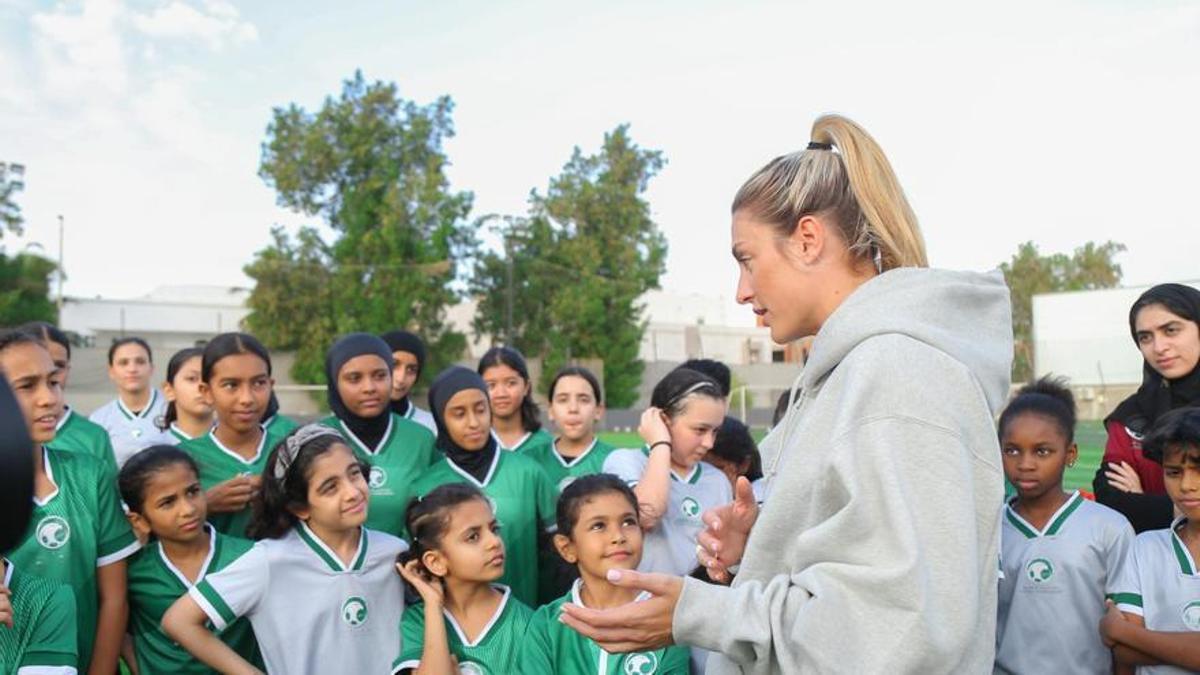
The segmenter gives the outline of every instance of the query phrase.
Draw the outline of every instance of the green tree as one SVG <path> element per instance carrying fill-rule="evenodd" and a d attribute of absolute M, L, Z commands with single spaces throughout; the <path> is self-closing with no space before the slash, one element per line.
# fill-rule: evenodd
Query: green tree
<path fill-rule="evenodd" d="M 666 241 L 651 217 L 644 195 L 648 182 L 666 164 L 661 152 L 641 148 L 632 141 L 625 124 L 606 134 L 599 153 L 586 156 L 577 146 L 560 174 L 551 180 L 545 193 L 532 192 L 528 217 L 508 220 L 500 230 L 508 251 L 485 254 L 477 265 L 473 288 L 482 298 L 474 326 L 476 332 L 508 337 L 510 297 L 513 309 L 511 342 L 527 353 L 544 358 L 543 375 L 548 379 L 558 368 L 576 358 L 599 358 L 605 363 L 603 377 L 610 406 L 622 407 L 635 402 L 644 365 L 637 356 L 645 327 L 639 297 L 657 287 L 665 266 Z"/>
<path fill-rule="evenodd" d="M 310 112 L 295 104 L 275 109 L 263 147 L 260 176 L 276 190 L 279 204 L 325 221 L 333 235 L 327 240 L 312 228 L 303 229 L 294 240 L 276 229 L 273 244 L 258 252 L 245 271 L 256 281 L 248 324 L 274 348 L 298 350 L 294 376 L 302 382 L 321 382 L 324 352 L 339 334 L 354 331 L 378 332 L 405 327 L 421 334 L 428 344 L 431 361 L 427 373 L 462 356 L 466 337 L 447 326 L 444 310 L 459 298 L 453 286 L 461 262 L 475 251 L 474 223 L 467 222 L 473 195 L 451 190 L 445 172 L 448 161 L 441 144 L 453 134 L 452 101 L 444 96 L 425 106 L 401 98 L 395 83 L 367 83 L 359 71 L 343 85 L 339 98 L 328 97 L 318 111 Z"/>
<path fill-rule="evenodd" d="M 1115 261 L 1117 255 L 1127 249 L 1123 244 L 1110 241 L 1099 244 L 1088 242 L 1069 255 L 1062 253 L 1042 255 L 1035 244 L 1030 241 L 1021 244 L 1009 262 L 1002 263 L 1001 267 L 1011 294 L 1014 339 L 1013 382 L 1023 382 L 1032 379 L 1034 359 L 1032 301 L 1034 295 L 1044 293 L 1111 288 L 1119 284 L 1122 274 L 1121 266 Z"/>
<path fill-rule="evenodd" d="M 43 257 L 25 253 L 9 256 L 0 251 L 0 325 L 13 326 L 30 321 L 40 321 L 55 322 L 57 314 L 55 305 L 50 299 L 50 277 L 57 267 L 55 263 Z"/>
<path fill-rule="evenodd" d="M 19 205 L 15 202 L 15 195 L 24 189 L 24 166 L 20 164 L 0 162 L 0 238 L 6 230 L 17 235 L 22 234 L 23 218 Z"/>

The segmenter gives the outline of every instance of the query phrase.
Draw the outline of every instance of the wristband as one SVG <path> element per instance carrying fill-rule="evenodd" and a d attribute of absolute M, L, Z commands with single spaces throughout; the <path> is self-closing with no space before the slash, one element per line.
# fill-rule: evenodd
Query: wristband
<path fill-rule="evenodd" d="M 664 445 L 668 447 L 668 449 L 672 449 L 672 445 L 670 441 L 657 441 L 649 446 L 649 450 L 652 452 L 657 446 Z"/>

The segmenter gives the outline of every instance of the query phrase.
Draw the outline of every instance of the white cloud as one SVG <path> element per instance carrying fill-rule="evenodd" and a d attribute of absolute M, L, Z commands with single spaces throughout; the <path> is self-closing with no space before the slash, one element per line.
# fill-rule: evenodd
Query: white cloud
<path fill-rule="evenodd" d="M 41 67 L 39 75 L 43 91 L 52 98 L 63 100 L 81 100 L 82 95 L 99 95 L 109 98 L 123 94 L 128 86 L 129 75 L 118 23 L 124 10 L 119 0 L 85 0 L 79 13 L 70 11 L 64 3 L 47 12 L 34 14 L 31 19 L 34 37 L 33 46 Z"/>
<path fill-rule="evenodd" d="M 155 9 L 151 13 L 135 15 L 132 22 L 136 29 L 149 37 L 163 39 L 188 39 L 201 41 L 214 51 L 222 49 L 226 44 L 240 44 L 257 40 L 258 34 L 254 25 L 241 19 L 237 9 L 229 3 L 218 0 L 208 0 L 201 9 L 179 0 L 175 0 L 166 5 Z"/>

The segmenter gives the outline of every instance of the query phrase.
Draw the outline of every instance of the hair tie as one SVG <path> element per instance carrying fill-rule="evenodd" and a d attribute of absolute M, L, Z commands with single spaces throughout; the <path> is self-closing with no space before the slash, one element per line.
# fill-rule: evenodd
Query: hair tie
<path fill-rule="evenodd" d="M 317 438 L 325 436 L 331 436 L 340 437 L 334 430 L 322 424 L 312 423 L 301 427 L 284 439 L 283 445 L 276 457 L 273 473 L 275 480 L 283 481 L 290 467 L 294 462 L 303 446 Z"/>
<path fill-rule="evenodd" d="M 808 143 L 806 150 L 824 150 L 828 151 L 833 149 L 832 144 L 820 142 L 812 141 Z"/>

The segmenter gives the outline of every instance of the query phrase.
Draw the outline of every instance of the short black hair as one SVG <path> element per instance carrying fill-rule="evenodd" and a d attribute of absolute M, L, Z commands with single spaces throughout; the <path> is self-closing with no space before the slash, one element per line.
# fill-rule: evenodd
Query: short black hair
<path fill-rule="evenodd" d="M 151 446 L 133 455 L 122 467 L 118 476 L 118 487 L 122 500 L 131 512 L 142 513 L 145 497 L 145 488 L 150 476 L 168 466 L 180 463 L 189 468 L 199 478 L 199 471 L 196 462 L 188 453 L 173 445 L 160 444 Z"/>
<path fill-rule="evenodd" d="M 1022 387 L 1001 414 L 998 424 L 999 437 L 1003 438 L 1011 421 L 1022 414 L 1029 413 L 1037 414 L 1052 420 L 1057 424 L 1068 445 L 1073 442 L 1077 416 L 1075 400 L 1064 379 L 1046 376 Z"/>
<path fill-rule="evenodd" d="M 1167 454 L 1182 450 L 1189 455 L 1189 463 L 1200 464 L 1200 460 L 1191 460 L 1190 455 L 1200 455 L 1200 408 L 1186 407 L 1169 412 L 1158 419 L 1142 441 L 1143 456 L 1162 464 Z"/>
<path fill-rule="evenodd" d="M 64 332 L 54 325 L 44 321 L 33 321 L 20 325 L 17 330 L 30 334 L 46 342 L 53 342 L 63 347 L 66 351 L 68 360 L 70 359 L 72 350 L 69 338 Z"/>
<path fill-rule="evenodd" d="M 587 499 L 601 494 L 610 493 L 619 494 L 627 500 L 640 521 L 640 511 L 638 499 L 630 486 L 625 482 L 613 474 L 602 473 L 582 476 L 570 483 L 562 492 L 557 503 L 556 514 L 557 533 L 571 538 L 573 530 L 578 521 L 581 506 Z"/>
<path fill-rule="evenodd" d="M 706 375 L 716 383 L 724 398 L 728 398 L 731 392 L 732 384 L 732 374 L 730 369 L 726 364 L 712 359 L 703 358 L 699 359 L 689 359 L 678 367 L 694 370 Z"/>
<path fill-rule="evenodd" d="M 140 337 L 134 336 L 126 336 L 128 337 L 115 338 L 109 348 L 107 355 L 108 365 L 112 366 L 115 352 L 120 347 L 130 344 L 135 344 L 141 346 L 146 352 L 149 363 L 153 363 L 152 351 L 147 341 Z"/>
<path fill-rule="evenodd" d="M 734 417 L 726 416 L 721 426 L 717 432 L 715 441 L 709 453 L 714 456 L 737 465 L 750 460 L 744 477 L 753 482 L 762 478 L 761 457 L 752 435 L 746 425 Z"/>
<path fill-rule="evenodd" d="M 578 377 L 586 381 L 592 389 L 595 402 L 599 405 L 603 403 L 603 393 L 598 378 L 589 369 L 578 366 L 569 366 L 561 369 L 556 373 L 550 384 L 548 391 L 548 397 L 552 403 L 558 383 L 562 378 L 571 376 Z"/>

